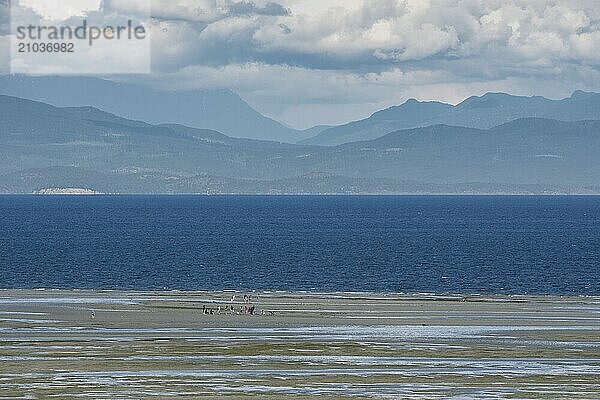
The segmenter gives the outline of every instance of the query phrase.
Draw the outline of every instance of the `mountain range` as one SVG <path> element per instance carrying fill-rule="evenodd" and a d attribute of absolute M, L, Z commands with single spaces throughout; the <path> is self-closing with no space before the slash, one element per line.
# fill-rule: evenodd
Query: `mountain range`
<path fill-rule="evenodd" d="M 296 142 L 311 135 L 288 127 L 280 123 L 264 116 L 250 106 L 235 93 L 229 90 L 201 90 L 163 91 L 140 85 L 115 82 L 92 77 L 64 76 L 45 76 L 5 75 L 0 77 L 0 94 L 41 101 L 59 107 L 90 106 L 134 120 L 140 120 L 150 123 L 176 123 L 199 128 L 212 129 L 234 137 L 291 142 Z"/>
<path fill-rule="evenodd" d="M 0 96 L 0 193 L 29 193 L 59 188 L 79 188 L 108 193 L 600 193 L 597 177 L 600 173 L 600 120 L 564 121 L 535 117 L 521 118 L 485 129 L 439 124 L 423 127 L 397 130 L 374 139 L 331 146 L 320 146 L 234 138 L 214 130 L 193 128 L 178 124 L 152 124 L 119 116 L 93 107 L 60 107 L 12 96 Z"/>
<path fill-rule="evenodd" d="M 398 130 L 443 124 L 447 125 L 486 129 L 521 118 L 533 117 L 553 119 L 563 121 L 600 120 L 600 94 L 580 91 L 574 92 L 571 97 L 560 100 L 552 100 L 538 96 L 527 97 L 498 93 L 488 93 L 482 96 L 473 96 L 455 106 L 435 101 L 424 102 L 411 99 L 401 105 L 388 108 L 375 113 L 368 118 L 338 126 L 317 126 L 304 130 L 295 130 L 261 114 L 250 106 L 237 94 L 229 90 L 197 90 L 163 91 L 131 83 L 111 81 L 92 77 L 0 75 L 0 94 L 35 100 L 59 107 L 91 106 L 129 119 L 144 121 L 151 124 L 174 123 L 202 129 L 211 129 L 232 137 L 326 146 L 332 146 L 352 142 L 375 139 Z"/>
<path fill-rule="evenodd" d="M 374 139 L 397 130 L 442 124 L 483 129 L 488 129 L 517 119 L 530 117 L 547 118 L 563 121 L 600 120 L 600 94 L 575 91 L 571 97 L 561 100 L 552 100 L 537 96 L 531 97 L 515 96 L 502 93 L 488 93 L 480 97 L 471 97 L 455 106 L 438 102 L 422 102 L 412 99 L 402 105 L 389 108 L 375 113 L 366 119 L 327 129 L 315 136 L 300 142 L 304 144 L 325 145 L 336 145 L 356 141 Z"/>

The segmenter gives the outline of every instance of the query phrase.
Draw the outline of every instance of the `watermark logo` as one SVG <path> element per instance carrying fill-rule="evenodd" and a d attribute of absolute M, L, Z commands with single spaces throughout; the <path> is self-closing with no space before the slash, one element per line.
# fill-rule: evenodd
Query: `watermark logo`
<path fill-rule="evenodd" d="M 12 73 L 43 74 L 151 73 L 151 37 L 150 0 L 130 0 L 136 7 L 129 7 L 125 10 L 113 7 L 109 0 L 41 0 L 12 0 L 10 5 L 11 13 L 11 48 L 10 69 Z"/>

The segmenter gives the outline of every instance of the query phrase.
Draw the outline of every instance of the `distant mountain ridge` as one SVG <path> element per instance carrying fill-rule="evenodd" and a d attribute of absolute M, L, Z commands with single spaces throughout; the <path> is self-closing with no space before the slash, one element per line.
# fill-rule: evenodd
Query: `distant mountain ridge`
<path fill-rule="evenodd" d="M 547 118 L 566 121 L 593 120 L 600 120 L 600 94 L 575 91 L 571 97 L 561 100 L 552 100 L 537 96 L 532 97 L 516 96 L 503 93 L 488 93 L 481 97 L 473 96 L 455 106 L 437 102 L 420 102 L 412 99 L 400 106 L 391 107 L 373 114 L 371 117 L 326 130 L 314 137 L 302 141 L 303 144 L 322 145 L 336 145 L 350 142 L 374 139 L 396 130 L 441 124 L 483 129 L 488 129 L 517 119 L 530 117 Z"/>
<path fill-rule="evenodd" d="M 194 90 L 174 92 L 161 91 L 135 84 L 121 83 L 90 77 L 64 77 L 56 76 L 36 77 L 16 75 L 0 76 L 0 94 L 35 100 L 61 107 L 71 107 L 90 106 L 134 120 L 140 120 L 150 123 L 176 123 L 198 128 L 216 130 L 233 137 L 280 141 L 293 143 L 309 136 L 300 131 L 287 127 L 276 121 L 262 115 L 251 107 L 236 94 L 228 90 Z"/>
<path fill-rule="evenodd" d="M 392 107 L 376 112 L 368 118 L 339 126 L 317 126 L 304 130 L 295 130 L 260 114 L 236 94 L 228 90 L 196 90 L 169 92 L 129 83 L 121 83 L 90 77 L 80 77 L 4 75 L 0 77 L 0 94 L 30 99 L 62 107 L 73 107 L 90 106 L 132 120 L 137 120 L 152 124 L 162 124 L 167 123 L 217 131 L 231 137 L 305 144 L 331 146 L 352 142 L 375 139 L 394 131 L 441 124 L 486 129 L 520 118 L 535 117 L 567 121 L 590 120 L 600 120 L 600 93 L 577 91 L 567 99 L 553 100 L 538 96 L 529 97 L 509 95 L 504 93 L 488 93 L 482 96 L 472 96 L 456 106 L 434 101 L 423 102 L 411 99 L 401 105 Z"/>
<path fill-rule="evenodd" d="M 117 116 L 92 107 L 61 108 L 34 101 L 0 95 L 0 193 L 44 193 L 66 188 L 105 193 L 252 193 L 256 194 L 395 193 L 600 193 L 600 121 L 560 121 L 538 118 L 523 118 L 489 129 L 481 129 L 442 125 L 399 130 L 375 139 L 329 147 L 287 144 L 278 142 L 233 138 L 213 130 L 197 129 L 175 124 L 154 125 Z"/>

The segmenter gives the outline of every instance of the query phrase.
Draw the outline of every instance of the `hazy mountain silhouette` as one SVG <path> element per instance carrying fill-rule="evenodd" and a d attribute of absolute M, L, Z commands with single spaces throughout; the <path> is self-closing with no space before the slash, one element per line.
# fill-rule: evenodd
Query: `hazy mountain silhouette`
<path fill-rule="evenodd" d="M 304 144 L 333 145 L 356 141 L 374 139 L 396 130 L 410 128 L 421 125 L 422 121 L 427 121 L 451 109 L 451 105 L 435 102 L 421 102 L 411 99 L 402 105 L 389 108 L 375 113 L 369 118 L 364 120 L 352 122 L 348 124 L 327 129 L 317 135 L 300 142 Z"/>
<path fill-rule="evenodd" d="M 517 119 L 530 117 L 547 118 L 565 121 L 600 120 L 600 94 L 577 91 L 571 97 L 561 100 L 552 100 L 537 96 L 533 97 L 514 96 L 502 93 L 489 93 L 480 97 L 472 97 L 455 106 L 433 102 L 421 102 L 410 100 L 400 106 L 394 107 L 375 113 L 369 118 L 326 130 L 316 136 L 300 142 L 305 144 L 328 145 L 335 145 L 349 142 L 373 139 L 399 129 L 429 126 L 439 124 L 486 129 Z"/>
<path fill-rule="evenodd" d="M 262 115 L 251 107 L 236 94 L 228 90 L 196 90 L 173 92 L 165 92 L 134 84 L 120 83 L 89 77 L 34 77 L 18 75 L 0 76 L 0 94 L 35 100 L 61 107 L 76 106 L 91 106 L 135 120 L 141 120 L 151 123 L 177 123 L 199 128 L 218 130 L 231 136 L 235 137 L 292 142 L 296 142 L 309 136 Z"/>

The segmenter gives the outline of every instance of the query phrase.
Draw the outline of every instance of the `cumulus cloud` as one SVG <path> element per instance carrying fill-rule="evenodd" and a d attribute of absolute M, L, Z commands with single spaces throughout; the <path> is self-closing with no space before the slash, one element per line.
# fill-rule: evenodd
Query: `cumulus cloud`
<path fill-rule="evenodd" d="M 211 19 L 198 19 L 185 1 L 172 2 L 165 6 L 173 19 L 156 20 L 154 32 L 154 69 L 159 72 L 174 72 L 195 66 L 215 68 L 246 64 L 262 65 L 266 75 L 271 66 L 292 66 L 325 75 L 325 71 L 337 70 L 349 76 L 383 73 L 400 69 L 405 73 L 424 71 L 443 71 L 448 83 L 465 82 L 497 82 L 509 79 L 552 79 L 580 81 L 583 68 L 595 78 L 600 64 L 600 53 L 596 49 L 600 33 L 600 12 L 592 0 L 511 0 L 357 0 L 350 3 L 334 0 L 319 2 L 292 0 L 281 0 L 277 7 L 289 11 L 280 15 L 225 13 L 226 7 L 211 6 Z M 180 13 L 173 12 L 179 6 Z"/>
<path fill-rule="evenodd" d="M 598 63 L 598 52 L 594 51 L 593 44 L 599 34 L 598 25 L 599 16 L 593 1 L 549 1 L 515 0 L 511 1 L 435 0 L 358 0 L 353 8 L 344 7 L 343 3 L 309 14 L 295 13 L 293 0 L 288 7 L 271 3 L 261 8 L 251 3 L 243 3 L 215 6 L 215 2 L 205 1 L 205 7 L 191 8 L 180 2 L 155 8 L 160 16 L 178 19 L 197 34 L 190 34 L 190 41 L 198 56 L 197 63 L 257 62 L 262 61 L 268 64 L 283 62 L 308 68 L 344 69 L 365 67 L 378 68 L 412 62 L 494 57 L 524 64 L 544 59 Z M 169 35 L 179 36 L 178 29 L 167 24 L 159 26 L 159 35 L 166 35 L 164 42 L 169 42 Z M 233 49 L 227 58 L 213 48 Z M 251 12 L 273 8 L 276 12 Z M 191 22 L 206 22 L 200 25 Z M 186 58 L 185 64 L 193 61 Z"/>

